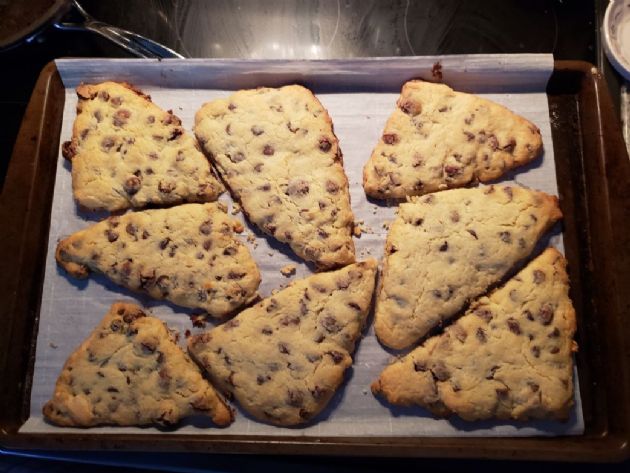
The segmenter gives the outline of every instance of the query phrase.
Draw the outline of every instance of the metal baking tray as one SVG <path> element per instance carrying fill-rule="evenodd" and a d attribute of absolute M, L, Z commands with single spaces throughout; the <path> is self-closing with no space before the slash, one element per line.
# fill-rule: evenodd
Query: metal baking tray
<path fill-rule="evenodd" d="M 547 88 L 561 207 L 565 217 L 565 248 L 572 283 L 571 294 L 578 316 L 577 342 L 581 348 L 577 356 L 585 429 L 582 436 L 513 438 L 349 437 L 306 437 L 295 435 L 270 438 L 258 435 L 197 435 L 89 434 L 77 433 L 33 434 L 17 433 L 29 414 L 30 393 L 54 181 L 65 93 L 56 65 L 52 62 L 43 69 L 28 106 L 15 147 L 0 201 L 0 237 L 4 247 L 0 255 L 0 312 L 4 325 L 0 335 L 0 407 L 0 445 L 10 448 L 105 450 L 109 449 L 292 454 L 504 458 L 604 461 L 628 459 L 630 446 L 629 329 L 624 320 L 630 312 L 630 164 L 617 119 L 603 78 L 593 66 L 585 62 L 557 61 Z"/>

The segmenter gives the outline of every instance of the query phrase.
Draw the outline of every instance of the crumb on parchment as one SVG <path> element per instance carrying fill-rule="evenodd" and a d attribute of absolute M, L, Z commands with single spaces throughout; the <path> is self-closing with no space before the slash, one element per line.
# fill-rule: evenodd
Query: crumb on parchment
<path fill-rule="evenodd" d="M 234 202 L 232 206 L 231 214 L 234 215 L 235 215 L 241 212 L 241 208 L 239 204 L 235 202 Z"/>
<path fill-rule="evenodd" d="M 280 269 L 280 271 L 284 277 L 289 277 L 296 273 L 296 266 L 293 264 L 288 264 Z"/>

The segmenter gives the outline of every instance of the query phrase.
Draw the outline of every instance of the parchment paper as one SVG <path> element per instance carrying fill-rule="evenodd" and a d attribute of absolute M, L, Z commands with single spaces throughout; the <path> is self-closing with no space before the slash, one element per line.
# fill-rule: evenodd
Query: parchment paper
<path fill-rule="evenodd" d="M 551 55 L 471 56 L 388 58 L 332 61 L 150 60 L 58 60 L 57 65 L 66 88 L 66 95 L 61 142 L 70 139 L 77 101 L 74 89 L 79 83 L 107 80 L 127 80 L 150 94 L 157 105 L 172 110 L 181 118 L 186 129 L 191 130 L 195 112 L 204 102 L 228 95 L 230 90 L 247 87 L 274 86 L 298 82 L 311 87 L 331 115 L 344 157 L 344 165 L 350 184 L 352 205 L 356 221 L 363 221 L 365 233 L 355 240 L 358 258 L 381 257 L 387 229 L 382 225 L 394 217 L 395 207 L 367 200 L 361 186 L 361 171 L 393 108 L 402 84 L 412 78 L 436 79 L 439 61 L 444 82 L 457 89 L 474 92 L 503 104 L 537 124 L 542 131 L 545 153 L 542 159 L 504 179 L 558 195 L 545 87 L 553 66 Z M 119 288 L 97 274 L 84 281 L 72 279 L 59 270 L 54 259 L 54 249 L 58 240 L 102 217 L 79 212 L 72 199 L 70 166 L 59 153 L 41 309 L 31 401 L 31 416 L 20 430 L 24 432 L 72 431 L 50 425 L 42 419 L 41 408 L 53 392 L 54 384 L 67 357 L 93 329 L 115 300 L 126 300 L 140 303 L 183 335 L 186 328 L 196 333 L 187 315 L 190 311 Z M 358 345 L 353 368 L 346 373 L 346 380 L 325 411 L 306 427 L 286 429 L 261 424 L 239 409 L 233 425 L 225 429 L 213 428 L 205 418 L 195 417 L 183 423 L 174 433 L 330 436 L 520 436 L 581 434 L 584 428 L 576 375 L 576 405 L 568 422 L 482 422 L 468 423 L 457 419 L 437 420 L 421 408 L 390 408 L 372 396 L 369 386 L 393 355 L 377 343 L 371 326 Z M 252 252 L 262 272 L 261 295 L 266 296 L 289 281 L 278 270 L 287 264 L 297 264 L 297 274 L 290 279 L 306 277 L 312 271 L 284 246 L 264 236 L 245 221 L 246 231 L 241 237 Z M 157 428 L 130 428 L 100 427 L 89 429 L 87 433 L 161 433 Z M 541 244 L 541 249 L 549 242 L 562 250 L 562 240 L 558 227 L 552 237 Z M 247 231 L 256 234 L 256 245 L 245 241 Z M 226 193 L 221 200 L 232 203 Z"/>

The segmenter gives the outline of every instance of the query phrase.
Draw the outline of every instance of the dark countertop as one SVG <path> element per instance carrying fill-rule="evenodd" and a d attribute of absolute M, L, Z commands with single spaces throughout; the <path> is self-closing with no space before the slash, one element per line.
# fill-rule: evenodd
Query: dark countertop
<path fill-rule="evenodd" d="M 599 65 L 605 72 L 614 95 L 618 95 L 619 79 L 604 57 L 599 42 L 599 28 L 607 1 L 522 0 L 518 1 L 493 0 L 375 1 L 345 0 L 262 1 L 246 0 L 187 1 L 165 0 L 111 0 L 107 2 L 83 0 L 81 5 L 96 18 L 152 38 L 190 57 L 330 58 L 478 53 L 553 53 L 556 59 L 580 59 Z M 506 462 L 419 460 L 294 458 L 215 456 L 210 458 L 201 454 L 184 454 L 80 453 L 68 454 L 57 452 L 58 459 L 109 464 L 140 465 L 166 469 L 176 466 L 190 469 L 207 468 L 213 471 L 296 471 L 346 471 L 358 469 L 366 472 L 396 469 L 402 471 L 418 467 L 448 471 L 475 469 L 530 471 L 557 471 L 557 465 L 537 463 L 513 465 Z M 48 28 L 32 41 L 0 53 L 5 72 L 0 77 L 0 104 L 4 110 L 0 132 L 0 182 L 3 182 L 15 138 L 27 103 L 39 72 L 47 62 L 59 57 L 130 57 L 123 50 L 91 33 Z M 0 456 L 0 468 L 49 469 L 37 460 L 21 460 L 17 463 Z M 66 466 L 58 468 L 64 471 L 84 471 L 82 466 Z M 622 472 L 623 464 L 611 468 Z M 100 472 L 100 467 L 89 468 Z"/>

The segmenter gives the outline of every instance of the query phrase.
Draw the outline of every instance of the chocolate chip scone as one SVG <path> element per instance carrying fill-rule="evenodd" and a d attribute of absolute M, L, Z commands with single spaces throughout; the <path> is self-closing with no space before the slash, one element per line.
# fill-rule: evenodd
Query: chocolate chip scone
<path fill-rule="evenodd" d="M 369 311 L 375 280 L 376 260 L 368 260 L 331 272 L 318 274 L 295 282 L 219 327 L 189 339 L 189 352 L 208 372 L 213 383 L 226 393 L 232 394 L 244 409 L 262 421 L 278 425 L 295 425 L 309 421 L 323 409 L 342 382 L 344 372 L 352 363 L 351 355 Z"/>
<path fill-rule="evenodd" d="M 213 316 L 222 317 L 253 301 L 260 282 L 260 272 L 247 247 L 235 238 L 233 230 L 241 230 L 241 223 L 228 217 L 223 206 L 217 203 L 187 204 L 167 209 L 146 210 L 112 217 L 75 233 L 59 242 L 56 251 L 56 261 L 74 277 L 85 278 L 92 271 L 100 272 L 117 284 L 138 292 L 143 292 L 157 299 L 165 299 L 184 307 L 203 309 Z"/>
<path fill-rule="evenodd" d="M 391 348 L 402 349 L 410 346 L 434 328 L 460 311 L 468 301 L 483 294 L 489 286 L 497 283 L 520 261 L 531 253 L 538 240 L 561 216 L 556 197 L 540 192 L 519 187 L 491 186 L 485 188 L 457 189 L 431 194 L 400 205 L 396 219 L 390 228 L 386 243 L 382 282 L 377 299 L 375 315 L 375 332 L 380 341 Z"/>
<path fill-rule="evenodd" d="M 321 268 L 337 267 L 355 262 L 354 246 L 351 236 L 353 221 L 347 179 L 343 169 L 341 152 L 328 114 L 314 95 L 304 87 L 293 85 L 276 89 L 266 88 L 239 91 L 228 98 L 207 103 L 196 113 L 195 132 L 200 142 L 249 219 L 266 233 L 289 245 L 297 255 Z"/>
<path fill-rule="evenodd" d="M 153 424 L 172 425 L 186 416 L 199 413 L 211 417 L 216 425 L 225 426 L 233 422 L 233 412 L 204 378 L 198 368 L 177 344 L 175 337 L 159 319 L 146 315 L 139 306 L 127 303 L 115 303 L 92 333 L 68 358 L 57 381 L 53 397 L 43 408 L 45 418 L 60 426 L 89 427 L 99 425 L 117 425 L 124 426 Z"/>
<path fill-rule="evenodd" d="M 468 421 L 492 418 L 523 420 L 538 418 L 566 419 L 573 402 L 573 352 L 577 350 L 573 337 L 576 327 L 575 312 L 568 295 L 568 277 L 566 273 L 566 261 L 556 249 L 548 249 L 503 287 L 475 302 L 464 316 L 445 330 L 444 334 L 432 338 L 403 358 L 386 367 L 372 387 L 373 393 L 382 395 L 391 404 L 424 406 L 437 415 L 444 416 L 454 413 Z"/>
<path fill-rule="evenodd" d="M 78 204 L 88 209 L 113 211 L 129 208 L 139 208 L 151 204 L 169 204 L 185 202 L 203 202 L 215 200 L 222 191 L 222 186 L 212 172 L 210 164 L 198 148 L 196 140 L 181 127 L 181 121 L 170 111 L 165 111 L 152 103 L 149 97 L 126 83 L 104 82 L 96 85 L 80 85 L 77 89 L 78 100 L 77 115 L 73 128 L 72 140 L 65 143 L 62 148 L 63 156 L 72 161 L 72 180 L 74 197 Z"/>
<path fill-rule="evenodd" d="M 364 169 L 363 185 L 366 193 L 375 198 L 402 198 L 465 185 L 474 181 L 486 182 L 498 178 L 511 169 L 529 162 L 538 157 L 542 150 L 542 141 L 539 129 L 529 121 L 498 104 L 474 95 L 456 92 L 445 85 L 414 80 L 404 84 L 396 109 L 387 122 L 381 138 Z"/>

